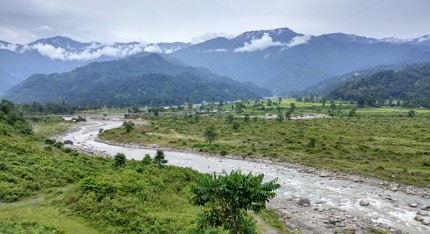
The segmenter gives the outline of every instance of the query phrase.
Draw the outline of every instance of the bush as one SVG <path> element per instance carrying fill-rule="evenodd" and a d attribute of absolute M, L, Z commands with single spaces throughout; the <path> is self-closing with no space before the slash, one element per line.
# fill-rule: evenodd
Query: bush
<path fill-rule="evenodd" d="M 121 168 L 125 166 L 126 160 L 126 156 L 122 153 L 117 153 L 114 157 L 114 162 L 113 167 L 119 169 L 117 168 Z"/>
<path fill-rule="evenodd" d="M 149 154 L 145 154 L 144 158 L 142 160 L 142 164 L 145 165 L 150 165 L 152 163 L 152 159 Z"/>
<path fill-rule="evenodd" d="M 38 222 L 30 221 L 17 220 L 11 219 L 6 219 L 8 220 L 0 221 L 0 233 L 5 234 L 27 233 L 30 234 L 61 234 L 65 232 L 60 230 L 56 228 L 37 223 Z"/>

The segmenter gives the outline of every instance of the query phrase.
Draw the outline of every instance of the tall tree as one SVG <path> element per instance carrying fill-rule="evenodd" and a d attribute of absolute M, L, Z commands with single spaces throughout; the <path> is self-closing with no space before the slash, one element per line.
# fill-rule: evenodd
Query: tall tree
<path fill-rule="evenodd" d="M 127 134 L 129 134 L 134 128 L 135 124 L 133 122 L 129 121 L 124 121 L 122 126 L 124 127 Z"/>
<path fill-rule="evenodd" d="M 218 135 L 218 134 L 215 129 L 214 125 L 211 125 L 207 127 L 203 133 L 204 136 L 207 142 L 210 144 L 215 140 L 217 139 Z"/>
<path fill-rule="evenodd" d="M 155 155 L 153 159 L 153 163 L 161 167 L 162 166 L 168 162 L 169 161 L 165 159 L 165 155 L 163 150 L 157 150 Z"/>

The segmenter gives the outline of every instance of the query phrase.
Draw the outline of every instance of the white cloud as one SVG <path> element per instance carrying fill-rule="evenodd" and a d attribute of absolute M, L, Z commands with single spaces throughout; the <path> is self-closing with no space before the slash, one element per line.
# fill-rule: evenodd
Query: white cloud
<path fill-rule="evenodd" d="M 214 33 L 206 33 L 196 37 L 193 37 L 191 41 L 192 41 L 193 44 L 197 44 L 205 41 L 219 37 L 231 38 L 235 37 L 233 35 L 221 32 L 216 32 L 218 33 L 212 32 Z"/>
<path fill-rule="evenodd" d="M 238 48 L 234 49 L 234 52 L 250 52 L 255 51 L 264 50 L 267 48 L 274 46 L 281 46 L 285 45 L 281 42 L 274 42 L 268 33 L 264 33 L 262 37 L 259 39 L 253 39 L 249 42 L 245 42 L 243 47 Z"/>
<path fill-rule="evenodd" d="M 204 53 L 221 52 L 226 52 L 229 50 L 225 49 L 217 48 L 219 49 L 212 49 L 204 51 Z"/>
<path fill-rule="evenodd" d="M 152 44 L 150 45 L 144 49 L 145 52 L 156 53 L 162 53 L 162 49 L 157 45 L 156 44 Z"/>
<path fill-rule="evenodd" d="M 290 42 L 285 45 L 288 47 L 292 47 L 303 44 L 307 44 L 311 39 L 312 36 L 308 35 L 299 35 L 301 36 L 297 36 L 293 38 Z"/>
<path fill-rule="evenodd" d="M 430 35 L 426 35 L 426 36 L 421 37 L 416 41 L 419 42 L 423 42 L 429 40 L 430 40 Z"/>
<path fill-rule="evenodd" d="M 8 50 L 13 51 L 15 52 L 17 48 L 17 45 L 15 44 L 4 44 L 0 42 L 0 49 L 4 49 Z"/>
<path fill-rule="evenodd" d="M 37 26 L 36 30 L 41 31 L 47 31 L 51 32 L 54 31 L 53 28 L 47 25 L 42 25 L 38 27 Z"/>
<path fill-rule="evenodd" d="M 102 56 L 119 57 L 119 58 L 124 57 L 148 50 L 148 51 L 155 51 L 157 46 L 156 47 L 152 46 L 147 47 L 145 43 L 134 44 L 124 45 L 103 45 L 96 49 L 94 44 L 87 48 L 81 51 L 68 51 L 63 48 L 59 47 L 55 47 L 51 45 L 47 44 L 38 43 L 29 47 L 30 46 L 24 46 L 20 52 L 22 53 L 27 50 L 37 50 L 41 54 L 50 58 L 51 59 L 56 59 L 60 60 L 69 61 L 77 60 L 84 61 L 96 59 Z"/>

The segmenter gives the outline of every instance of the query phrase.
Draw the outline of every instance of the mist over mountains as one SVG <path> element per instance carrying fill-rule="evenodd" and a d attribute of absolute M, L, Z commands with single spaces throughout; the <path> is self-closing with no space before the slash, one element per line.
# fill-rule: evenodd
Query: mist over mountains
<path fill-rule="evenodd" d="M 403 65 L 430 61 L 430 35 L 409 39 L 402 39 L 390 38 L 378 39 L 340 33 L 325 34 L 318 36 L 306 35 L 295 32 L 287 28 L 270 30 L 250 31 L 232 38 L 219 37 L 196 44 L 178 42 L 172 43 L 154 43 L 150 44 L 141 42 L 119 43 L 106 44 L 98 42 L 79 42 L 66 37 L 56 37 L 40 39 L 25 45 L 14 44 L 9 42 L 0 41 L 0 81 L 1 87 L 0 94 L 22 80 L 34 74 L 48 74 L 56 72 L 67 72 L 90 63 L 120 59 L 140 54 L 157 53 L 162 54 L 165 59 L 189 66 L 206 68 L 222 76 L 226 76 L 241 82 L 251 82 L 272 91 L 276 95 L 288 95 L 295 91 L 302 90 L 330 78 L 358 70 L 387 65 Z"/>

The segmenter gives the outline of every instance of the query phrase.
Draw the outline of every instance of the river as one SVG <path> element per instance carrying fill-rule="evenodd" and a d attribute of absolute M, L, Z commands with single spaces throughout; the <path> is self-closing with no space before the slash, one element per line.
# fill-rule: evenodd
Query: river
<path fill-rule="evenodd" d="M 189 167 L 203 173 L 229 171 L 238 169 L 244 172 L 251 172 L 255 174 L 264 173 L 266 179 L 273 179 L 277 178 L 282 187 L 277 191 L 278 195 L 276 199 L 281 200 L 290 200 L 305 197 L 310 199 L 312 207 L 331 208 L 336 208 L 352 216 L 362 217 L 407 233 L 430 233 L 430 228 L 414 220 L 416 213 L 422 206 L 430 204 L 429 200 L 417 195 L 412 195 L 399 191 L 386 190 L 374 185 L 329 177 L 324 177 L 302 172 L 298 169 L 279 164 L 213 157 L 192 153 L 174 152 L 164 151 L 169 164 L 184 167 Z M 99 129 L 109 129 L 118 127 L 123 123 L 119 121 L 90 119 L 85 123 L 79 123 L 77 128 L 60 137 L 61 140 L 72 140 L 75 146 L 91 150 L 100 151 L 112 156 L 118 153 L 124 153 L 128 159 L 141 160 L 145 154 L 155 155 L 155 150 L 106 144 L 96 141 Z M 365 206 L 360 206 L 359 201 L 366 198 L 371 205 Z M 410 202 L 419 204 L 416 208 L 408 206 Z"/>

